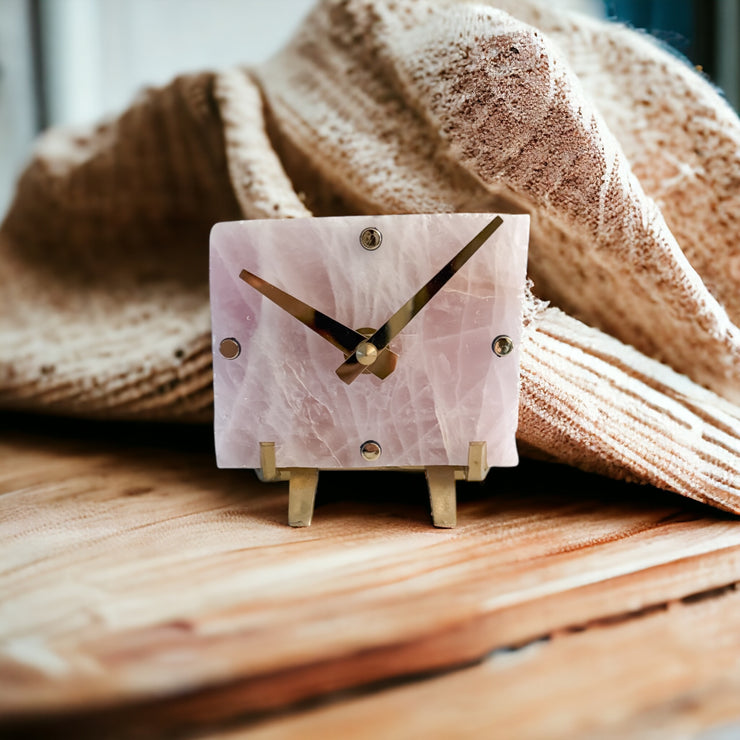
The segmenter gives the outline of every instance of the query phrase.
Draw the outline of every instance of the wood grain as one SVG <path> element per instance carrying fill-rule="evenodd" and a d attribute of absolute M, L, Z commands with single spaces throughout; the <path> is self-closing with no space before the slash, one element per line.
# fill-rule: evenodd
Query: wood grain
<path fill-rule="evenodd" d="M 259 483 L 250 472 L 215 470 L 209 430 L 90 425 L 11 418 L 0 438 L 0 723 L 7 727 L 86 730 L 179 732 L 237 717 L 255 718 L 333 692 L 468 665 L 498 648 L 511 647 L 599 620 L 618 618 L 740 580 L 740 522 L 734 517 L 646 487 L 623 484 L 544 463 L 528 462 L 516 469 L 492 472 L 485 484 L 458 484 L 458 528 L 444 531 L 430 527 L 424 476 L 386 473 L 322 475 L 313 526 L 298 530 L 287 527 L 287 485 Z"/>
<path fill-rule="evenodd" d="M 294 738 L 352 738 L 356 740 L 423 738 L 539 738 L 571 740 L 639 740 L 671 740 L 694 737 L 715 727 L 725 739 L 740 737 L 740 592 L 714 595 L 698 603 L 674 602 L 647 615 L 614 624 L 600 624 L 578 633 L 564 633 L 513 652 L 498 652 L 479 665 L 436 678 L 393 688 L 265 722 L 260 726 L 214 733 L 210 740 L 286 740 Z"/>

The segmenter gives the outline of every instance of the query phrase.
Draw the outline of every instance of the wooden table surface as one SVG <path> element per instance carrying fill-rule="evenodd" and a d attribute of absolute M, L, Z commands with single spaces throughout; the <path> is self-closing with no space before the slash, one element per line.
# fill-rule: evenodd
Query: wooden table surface
<path fill-rule="evenodd" d="M 0 432 L 0 737 L 360 738 L 477 737 L 523 738 L 740 737 L 740 519 L 676 496 L 540 462 L 524 461 L 518 468 L 492 472 L 484 484 L 458 483 L 458 527 L 452 531 L 431 528 L 424 475 L 380 472 L 321 474 L 313 526 L 301 530 L 287 527 L 287 483 L 262 484 L 248 471 L 216 470 L 210 429 L 105 424 L 5 415 Z"/>

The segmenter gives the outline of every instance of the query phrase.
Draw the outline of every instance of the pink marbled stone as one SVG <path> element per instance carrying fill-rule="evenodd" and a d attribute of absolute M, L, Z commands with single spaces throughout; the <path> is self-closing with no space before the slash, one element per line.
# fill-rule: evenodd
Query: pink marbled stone
<path fill-rule="evenodd" d="M 259 441 L 275 441 L 277 467 L 364 468 L 392 466 L 467 465 L 468 442 L 486 440 L 489 466 L 513 466 L 518 462 L 515 440 L 518 409 L 519 352 L 529 224 L 527 215 L 502 215 L 504 223 L 389 345 L 400 356 L 395 371 L 384 380 L 365 373 L 348 386 L 334 372 L 344 359 L 343 353 L 238 278 L 244 268 L 352 328 L 379 327 L 495 216 L 475 213 L 221 222 L 212 229 L 210 259 L 214 373 L 216 453 L 219 467 L 259 468 Z M 381 247 L 368 252 L 359 245 L 359 233 L 372 225 L 384 234 Z M 510 335 L 516 349 L 506 357 L 495 356 L 490 345 L 498 334 Z M 230 361 L 219 353 L 220 340 L 234 336 L 242 346 L 239 357 Z M 367 440 L 377 440 L 384 453 L 371 463 L 360 456 L 360 445 Z"/>

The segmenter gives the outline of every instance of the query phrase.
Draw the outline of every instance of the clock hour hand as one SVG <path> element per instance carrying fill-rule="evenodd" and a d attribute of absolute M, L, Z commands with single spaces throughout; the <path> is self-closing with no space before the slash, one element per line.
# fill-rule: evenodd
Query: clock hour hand
<path fill-rule="evenodd" d="M 359 354 L 356 348 L 337 370 L 337 374 L 345 383 L 350 384 L 365 370 L 363 355 L 368 345 L 380 354 L 387 346 L 463 266 L 493 234 L 503 222 L 500 216 L 496 216 L 444 266 L 405 303 L 392 317 L 360 346 L 364 349 Z"/>
<path fill-rule="evenodd" d="M 243 268 L 239 277 L 267 298 L 347 355 L 355 353 L 358 346 L 367 339 L 364 335 L 347 327 L 339 322 L 280 289 Z M 382 379 L 395 369 L 397 356 L 389 350 L 382 352 L 378 352 L 377 358 L 370 371 Z M 360 372 L 368 368 L 361 364 Z"/>

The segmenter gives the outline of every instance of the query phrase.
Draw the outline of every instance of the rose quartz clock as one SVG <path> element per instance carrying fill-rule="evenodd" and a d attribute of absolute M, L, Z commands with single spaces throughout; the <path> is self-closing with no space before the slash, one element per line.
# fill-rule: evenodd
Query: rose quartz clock
<path fill-rule="evenodd" d="M 319 470 L 414 469 L 427 473 L 434 525 L 450 528 L 456 521 L 456 480 L 484 480 L 489 467 L 516 466 L 519 358 L 529 222 L 528 216 L 477 213 L 376 216 L 225 222 L 213 226 L 210 255 L 216 456 L 220 468 L 254 468 L 262 481 L 289 480 L 289 523 L 295 527 L 311 524 Z"/>

